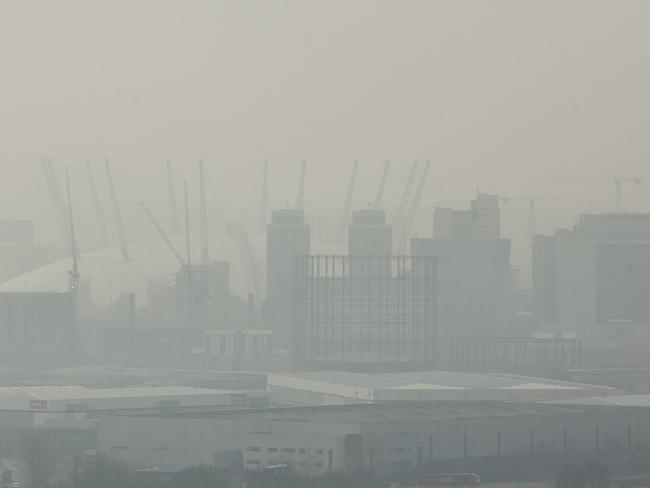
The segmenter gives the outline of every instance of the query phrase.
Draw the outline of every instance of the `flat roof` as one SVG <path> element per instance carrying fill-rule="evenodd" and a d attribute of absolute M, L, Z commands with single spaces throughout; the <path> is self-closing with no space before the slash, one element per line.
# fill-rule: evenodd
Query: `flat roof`
<path fill-rule="evenodd" d="M 561 391 L 579 393 L 584 390 L 586 396 L 600 392 L 613 394 L 619 392 L 614 388 L 605 386 L 504 374 L 484 374 L 462 373 L 436 370 L 432 371 L 413 372 L 389 374 L 370 374 L 335 371 L 277 374 L 269 374 L 267 378 L 268 386 L 318 392 L 325 394 L 355 398 L 371 398 L 373 390 L 411 390 L 464 391 L 468 390 L 521 391 L 543 391 L 556 392 Z"/>

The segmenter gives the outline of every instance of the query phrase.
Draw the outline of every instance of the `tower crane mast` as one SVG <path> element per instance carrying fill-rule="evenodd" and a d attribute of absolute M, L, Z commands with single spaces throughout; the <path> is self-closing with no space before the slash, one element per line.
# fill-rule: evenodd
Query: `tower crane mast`
<path fill-rule="evenodd" d="M 348 225 L 351 211 L 354 192 L 358 169 L 359 164 L 357 159 L 354 164 L 351 179 L 348 188 L 345 201 L 340 223 L 339 232 L 339 241 L 343 241 L 345 237 L 347 226 Z"/>
<path fill-rule="evenodd" d="M 378 188 L 373 206 L 376 210 L 381 208 L 383 203 L 383 196 L 386 182 L 389 168 L 390 164 L 390 160 L 386 160 Z"/>
<path fill-rule="evenodd" d="M 301 169 L 296 200 L 296 209 L 303 210 L 304 206 L 304 196 L 306 173 L 306 159 L 304 159 L 301 165 Z"/>
<path fill-rule="evenodd" d="M 174 236 L 180 234 L 178 212 L 176 201 L 176 198 L 172 164 L 170 160 L 167 160 L 168 188 L 169 209 L 170 213 L 171 232 Z"/>
<path fill-rule="evenodd" d="M 416 175 L 418 165 L 418 161 L 415 160 L 412 165 L 409 176 L 401 197 L 399 206 L 396 213 L 393 225 L 395 234 L 399 240 L 400 239 L 404 225 L 404 219 L 409 200 Z"/>
<path fill-rule="evenodd" d="M 130 261 L 126 240 L 124 227 L 119 203 L 112 173 L 111 164 L 108 159 L 105 159 L 105 165 L 107 178 L 112 205 L 114 218 L 123 262 L 127 262 Z"/>
<path fill-rule="evenodd" d="M 105 248 L 109 246 L 109 240 L 105 221 L 103 212 L 99 198 L 92 169 L 89 161 L 86 159 L 85 163 L 87 172 L 88 181 L 92 199 L 93 206 L 99 229 L 100 238 L 102 246 Z"/>
<path fill-rule="evenodd" d="M 430 161 L 427 161 L 424 166 L 419 182 L 412 199 L 406 216 L 405 223 L 401 230 L 400 239 L 398 243 L 397 253 L 400 254 L 404 253 L 407 241 L 410 235 L 419 206 L 423 192 L 430 166 Z"/>
<path fill-rule="evenodd" d="M 209 236 L 208 229 L 207 206 L 205 187 L 205 175 L 203 162 L 199 160 L 199 182 L 200 190 L 199 188 L 200 200 L 200 214 L 202 257 L 202 261 L 203 265 L 208 265 L 210 261 L 209 252 Z"/>
<path fill-rule="evenodd" d="M 264 233 L 266 229 L 267 222 L 268 208 L 268 161 L 265 161 L 263 170 L 262 191 L 260 209 L 260 213 L 259 232 Z"/>
<path fill-rule="evenodd" d="M 69 231 L 66 225 L 66 217 L 61 213 L 61 209 L 58 205 L 53 183 L 49 169 L 46 161 L 43 157 L 41 160 L 41 165 L 44 178 L 46 184 L 51 205 L 57 225 L 62 241 L 64 247 L 69 249 L 68 233 Z"/>

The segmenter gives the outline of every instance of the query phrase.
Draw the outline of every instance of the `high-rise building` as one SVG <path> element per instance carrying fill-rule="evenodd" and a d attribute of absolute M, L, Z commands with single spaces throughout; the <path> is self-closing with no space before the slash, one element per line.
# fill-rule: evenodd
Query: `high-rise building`
<path fill-rule="evenodd" d="M 428 256 L 331 256 L 308 255 L 298 257 L 296 273 L 295 336 L 294 363 L 298 369 L 339 369 L 384 371 L 409 370 L 435 367 L 437 356 L 437 320 L 436 259 Z"/>
<path fill-rule="evenodd" d="M 439 207 L 434 210 L 433 238 L 411 238 L 411 253 L 415 256 L 431 256 L 436 258 L 437 270 L 439 309 L 438 341 L 442 368 L 450 365 L 449 349 L 455 339 L 471 337 L 495 337 L 512 334 L 510 301 L 512 284 L 510 261 L 510 241 L 500 238 L 500 217 L 498 196 L 479 194 L 471 204 L 470 210 L 459 210 Z"/>
<path fill-rule="evenodd" d="M 500 218 L 499 197 L 496 195 L 482 194 L 478 194 L 475 200 L 471 202 L 471 208 L 475 222 L 475 237 L 478 239 L 500 239 Z"/>
<path fill-rule="evenodd" d="M 387 256 L 391 254 L 392 244 L 392 233 L 391 226 L 386 223 L 386 216 L 384 210 L 374 209 L 366 209 L 353 212 L 352 217 L 352 223 L 349 227 L 348 248 L 348 253 L 352 256 Z"/>
<path fill-rule="evenodd" d="M 269 328 L 274 331 L 276 340 L 280 347 L 288 349 L 292 348 L 292 333 L 294 309 L 295 286 L 294 279 L 296 263 L 296 256 L 309 254 L 311 245 L 310 228 L 305 221 L 304 211 L 297 209 L 284 209 L 272 211 L 271 222 L 267 227 L 267 293 L 264 316 L 265 328 Z"/>
<path fill-rule="evenodd" d="M 650 321 L 650 214 L 608 214 L 604 215 L 582 215 L 571 230 L 561 230 L 550 236 L 535 236 L 533 247 L 533 307 L 536 326 L 540 328 L 590 335 L 594 333 L 597 326 L 610 326 L 618 324 L 647 326 Z"/>
<path fill-rule="evenodd" d="M 376 209 L 367 209 L 353 212 L 352 219 L 352 223 L 349 227 L 348 238 L 348 253 L 351 257 L 350 262 L 350 272 L 354 275 L 359 275 L 365 272 L 364 266 L 371 265 L 376 265 L 377 261 L 363 259 L 363 257 L 372 256 L 387 256 L 391 255 L 392 243 L 392 227 L 386 223 L 385 211 Z"/>

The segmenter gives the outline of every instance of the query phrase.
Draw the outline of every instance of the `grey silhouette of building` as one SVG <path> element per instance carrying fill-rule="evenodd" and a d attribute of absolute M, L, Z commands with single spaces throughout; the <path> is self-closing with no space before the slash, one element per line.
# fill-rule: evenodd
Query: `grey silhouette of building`
<path fill-rule="evenodd" d="M 292 332 L 294 308 L 295 284 L 294 280 L 296 261 L 296 256 L 310 253 L 311 242 L 310 227 L 306 224 L 304 211 L 297 209 L 283 209 L 272 212 L 271 222 L 267 227 L 267 291 L 264 315 L 264 326 L 274 331 L 276 344 L 283 348 L 288 349 L 292 348 Z"/>

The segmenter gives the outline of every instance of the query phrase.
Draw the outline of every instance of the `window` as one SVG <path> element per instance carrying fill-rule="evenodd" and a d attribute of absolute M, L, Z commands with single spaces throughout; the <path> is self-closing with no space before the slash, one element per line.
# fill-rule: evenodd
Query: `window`
<path fill-rule="evenodd" d="M 280 450 L 284 453 L 294 453 L 296 452 L 295 448 L 283 448 Z"/>
<path fill-rule="evenodd" d="M 267 449 L 267 452 L 278 452 L 279 449 L 276 447 L 271 447 Z"/>
<path fill-rule="evenodd" d="M 249 452 L 260 452 L 261 450 L 261 448 L 259 447 L 248 447 L 245 449 Z"/>

